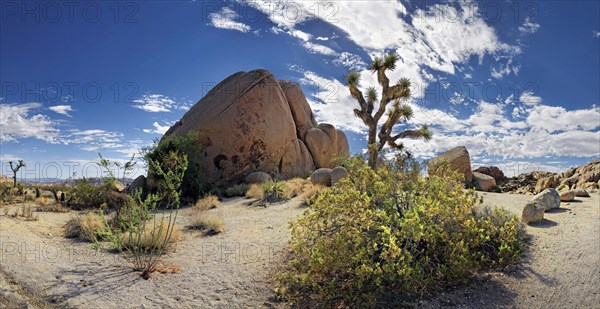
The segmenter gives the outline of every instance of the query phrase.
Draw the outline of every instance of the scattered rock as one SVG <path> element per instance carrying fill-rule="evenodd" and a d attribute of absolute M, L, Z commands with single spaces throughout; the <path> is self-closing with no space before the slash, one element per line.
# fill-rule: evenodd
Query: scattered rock
<path fill-rule="evenodd" d="M 473 172 L 473 180 L 475 184 L 476 189 L 480 191 L 490 191 L 496 184 L 496 183 L 495 179 L 491 176 L 477 172 Z"/>
<path fill-rule="evenodd" d="M 574 200 L 576 195 L 574 191 L 573 190 L 569 190 L 571 191 L 568 191 L 560 193 L 560 201 L 567 202 L 573 201 Z"/>
<path fill-rule="evenodd" d="M 450 168 L 463 174 L 467 183 L 471 182 L 473 178 L 473 174 L 471 170 L 471 163 L 469 153 L 465 146 L 459 146 L 447 151 L 435 158 L 430 161 L 428 165 L 428 172 L 430 175 L 434 175 L 438 172 L 434 170 L 436 168 L 436 164 L 439 164 L 444 161 L 449 162 Z"/>
<path fill-rule="evenodd" d="M 589 193 L 584 189 L 574 189 L 576 190 L 572 190 L 575 194 L 575 196 L 580 197 L 590 197 Z"/>
<path fill-rule="evenodd" d="M 331 186 L 332 179 L 331 175 L 332 171 L 332 169 L 328 168 L 320 168 L 313 172 L 310 177 L 312 183 L 314 184 L 318 184 L 327 186 Z"/>
<path fill-rule="evenodd" d="M 258 172 L 253 172 L 249 174 L 245 177 L 245 182 L 249 184 L 260 184 L 272 181 L 272 177 L 268 174 L 264 172 L 256 171 Z"/>
<path fill-rule="evenodd" d="M 344 178 L 348 177 L 348 172 L 345 167 L 337 166 L 339 167 L 335 167 L 331 172 L 331 184 L 334 185 L 340 180 Z"/>
<path fill-rule="evenodd" d="M 540 203 L 536 201 L 529 201 L 524 207 L 522 213 L 522 221 L 525 223 L 532 223 L 542 221 L 544 218 L 544 214 L 545 210 L 544 206 Z"/>
<path fill-rule="evenodd" d="M 135 191 L 136 189 L 141 188 L 143 191 L 146 185 L 146 178 L 144 175 L 140 175 L 128 186 L 125 188 L 124 192 L 128 194 Z"/>
<path fill-rule="evenodd" d="M 473 172 L 477 172 L 493 177 L 496 183 L 497 184 L 501 183 L 507 180 L 508 179 L 504 174 L 502 170 L 499 167 L 495 166 L 486 167 L 482 166 L 473 171 Z"/>
<path fill-rule="evenodd" d="M 560 206 L 560 201 L 561 203 L 559 192 L 552 188 L 548 188 L 533 197 L 532 201 L 536 201 L 540 203 L 545 209 L 546 211 L 552 209 L 561 207 Z"/>

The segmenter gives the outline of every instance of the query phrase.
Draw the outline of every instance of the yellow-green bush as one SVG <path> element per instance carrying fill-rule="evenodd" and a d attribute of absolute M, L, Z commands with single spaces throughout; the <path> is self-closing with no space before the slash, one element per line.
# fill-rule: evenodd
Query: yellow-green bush
<path fill-rule="evenodd" d="M 522 228 L 516 217 L 507 215 L 505 211 L 477 211 L 475 191 L 465 190 L 459 174 L 448 172 L 442 177 L 420 178 L 418 165 L 401 158 L 375 172 L 367 166 L 361 158 L 354 158 L 347 164 L 350 176 L 328 190 L 316 195 L 313 202 L 301 218 L 292 223 L 291 256 L 289 268 L 278 275 L 280 295 L 304 308 L 318 303 L 326 307 L 376 307 L 393 304 L 419 295 L 440 284 L 463 283 L 475 272 L 483 268 L 507 265 L 518 261 L 524 245 Z"/>

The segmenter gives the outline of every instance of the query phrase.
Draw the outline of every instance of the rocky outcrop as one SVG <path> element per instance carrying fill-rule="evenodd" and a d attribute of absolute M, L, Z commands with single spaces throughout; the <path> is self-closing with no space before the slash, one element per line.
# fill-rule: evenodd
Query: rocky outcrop
<path fill-rule="evenodd" d="M 476 189 L 480 191 L 490 191 L 495 185 L 496 187 L 496 182 L 494 178 L 491 176 L 477 172 L 473 172 L 473 179 L 475 186 Z"/>
<path fill-rule="evenodd" d="M 239 72 L 230 76 L 217 85 L 166 132 L 163 138 L 173 135 L 182 136 L 196 132 L 198 143 L 202 146 L 203 158 L 200 168 L 203 181 L 218 185 L 238 182 L 251 172 L 264 172 L 278 179 L 286 179 L 294 177 L 307 177 L 315 168 L 326 167 L 333 167 L 330 162 L 334 156 L 349 156 L 349 146 L 344 133 L 327 124 L 317 124 L 309 105 L 299 85 L 289 81 L 279 81 L 267 70 L 255 70 L 248 72 Z"/>
<path fill-rule="evenodd" d="M 473 178 L 473 174 L 471 170 L 471 163 L 469 153 L 465 146 L 459 146 L 447 151 L 435 158 L 431 160 L 428 164 L 428 173 L 431 175 L 435 175 L 439 172 L 436 169 L 438 165 L 445 161 L 449 164 L 450 168 L 463 174 L 467 183 L 471 182 Z"/>
<path fill-rule="evenodd" d="M 559 192 L 552 188 L 549 188 L 536 195 L 532 200 L 532 201 L 536 201 L 540 203 L 545 209 L 547 211 L 555 208 L 559 208 L 561 202 Z"/>
<path fill-rule="evenodd" d="M 587 189 L 592 190 L 600 188 L 600 160 L 597 160 L 578 167 L 570 168 L 562 173 L 553 173 L 538 171 L 519 175 L 518 177 L 509 179 L 507 182 L 501 185 L 503 192 L 519 193 L 524 194 L 537 193 L 549 188 L 555 188 L 566 191 L 576 189 Z"/>
<path fill-rule="evenodd" d="M 525 223 L 533 223 L 541 221 L 544 219 L 544 214 L 545 210 L 544 206 L 540 203 L 536 201 L 529 201 L 524 207 L 522 213 L 522 221 Z"/>
<path fill-rule="evenodd" d="M 497 185 L 498 184 L 505 182 L 507 179 L 503 172 L 499 167 L 495 166 L 491 166 L 487 167 L 483 166 L 479 167 L 472 172 L 477 172 L 483 174 L 493 177 Z"/>

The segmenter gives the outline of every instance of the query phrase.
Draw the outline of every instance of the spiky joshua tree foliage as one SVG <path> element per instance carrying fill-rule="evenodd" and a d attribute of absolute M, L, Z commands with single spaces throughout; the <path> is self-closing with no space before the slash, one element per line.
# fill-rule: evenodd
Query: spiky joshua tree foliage
<path fill-rule="evenodd" d="M 393 135 L 394 125 L 409 120 L 413 115 L 413 109 L 404 102 L 411 96 L 410 89 L 410 81 L 403 77 L 395 85 L 391 85 L 385 71 L 394 71 L 399 57 L 394 53 L 389 53 L 382 58 L 376 57 L 369 68 L 377 76 L 378 82 L 381 87 L 381 97 L 373 86 L 366 89 L 366 96 L 359 90 L 360 74 L 355 71 L 350 71 L 345 78 L 352 96 L 358 101 L 360 108 L 354 109 L 355 115 L 362 120 L 368 128 L 368 163 L 371 168 L 376 169 L 379 154 L 386 144 L 392 149 L 403 150 L 403 143 L 398 140 L 407 138 L 431 140 L 431 134 L 426 125 L 416 130 L 407 130 Z M 382 119 L 385 114 L 387 119 Z"/>
<path fill-rule="evenodd" d="M 25 167 L 26 165 L 23 160 L 18 160 L 18 162 L 14 167 L 13 165 L 13 161 L 10 161 L 8 162 L 13 173 L 13 187 L 16 187 L 17 183 L 17 174 L 18 170 L 22 167 Z"/>

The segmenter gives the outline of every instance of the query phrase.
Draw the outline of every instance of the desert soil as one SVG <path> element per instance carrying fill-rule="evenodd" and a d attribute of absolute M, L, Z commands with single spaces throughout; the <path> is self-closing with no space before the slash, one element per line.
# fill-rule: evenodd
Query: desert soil
<path fill-rule="evenodd" d="M 0 308 L 141 308 L 256 308 L 288 307 L 285 303 L 275 301 L 272 285 L 274 273 L 281 267 L 289 235 L 289 221 L 300 216 L 305 209 L 299 199 L 265 208 L 249 207 L 245 199 L 237 198 L 224 201 L 217 209 L 209 210 L 223 216 L 226 232 L 215 236 L 204 236 L 198 231 L 186 229 L 192 214 L 191 208 L 180 211 L 178 224 L 183 231 L 183 238 L 165 260 L 181 270 L 173 274 L 154 274 L 150 280 L 144 280 L 136 273 L 131 271 L 125 259 L 120 255 L 103 251 L 95 251 L 90 244 L 63 238 L 63 226 L 75 213 L 39 213 L 39 221 L 26 221 L 0 215 Z M 563 203 L 560 209 L 546 213 L 544 222 L 527 228 L 531 245 L 522 264 L 506 271 L 482 274 L 471 285 L 447 290 L 434 298 L 415 302 L 415 308 L 598 308 L 600 303 L 600 196 L 596 193 L 590 198 L 580 198 L 575 202 Z M 530 196 L 506 194 L 482 193 L 485 205 L 503 207 L 517 214 Z"/>

